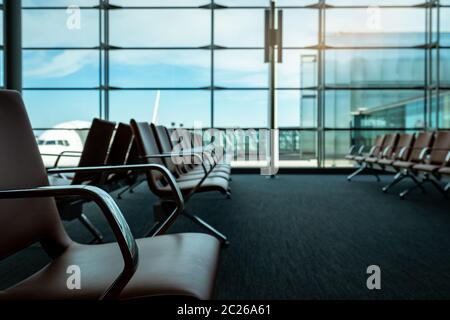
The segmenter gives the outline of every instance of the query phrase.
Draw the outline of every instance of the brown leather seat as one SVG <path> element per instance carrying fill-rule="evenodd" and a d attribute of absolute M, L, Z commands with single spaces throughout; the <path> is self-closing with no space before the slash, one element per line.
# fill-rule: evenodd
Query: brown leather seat
<path fill-rule="evenodd" d="M 0 150 L 8 150 L 8 157 L 0 157 L 0 260 L 24 249 L 37 242 L 41 243 L 43 249 L 53 261 L 33 276 L 12 287 L 0 292 L 0 299 L 97 299 L 101 298 L 118 299 L 127 299 L 169 296 L 180 296 L 207 299 L 211 297 L 219 255 L 219 243 L 215 238 L 201 234 L 183 234 L 167 235 L 135 241 L 129 228 L 120 211 L 110 196 L 100 189 L 89 186 L 48 187 L 48 180 L 35 138 L 20 95 L 16 92 L 2 90 L 0 94 Z M 63 228 L 53 197 L 59 195 L 89 196 L 98 204 L 113 230 L 117 243 L 98 245 L 80 245 L 70 239 Z M 67 268 L 70 264 L 81 267 L 81 290 L 69 290 L 66 284 L 68 279 Z M 172 186 L 179 204 L 179 209 L 182 210 L 182 199 L 173 179 L 168 171 L 160 166 L 153 165 Z"/>
<path fill-rule="evenodd" d="M 149 124 L 144 122 L 138 123 L 132 119 L 131 124 L 138 146 L 139 151 L 142 157 L 142 161 L 145 163 L 153 163 L 165 165 L 164 159 L 169 157 L 151 158 L 146 158 L 146 156 L 153 155 L 158 155 L 162 154 L 158 146 L 154 133 Z M 187 196 L 193 192 L 204 192 L 217 191 L 227 195 L 229 182 L 225 179 L 212 177 L 212 178 L 207 177 L 199 186 L 199 184 L 204 175 L 200 178 L 185 178 L 177 179 L 178 185 L 185 196 Z M 160 197 L 165 199 L 172 196 L 168 188 L 164 187 L 159 178 L 152 173 L 147 181 L 151 182 L 149 186 L 152 191 Z M 168 161 L 167 167 L 173 175 L 177 176 L 178 174 L 176 167 L 171 161 Z"/>
<path fill-rule="evenodd" d="M 160 236 L 149 239 L 141 239 L 136 241 L 139 249 L 140 259 L 137 271 L 120 295 L 120 299 L 129 299 L 165 296 L 182 296 L 205 300 L 211 298 L 216 272 L 219 248 L 219 242 L 205 234 L 178 234 Z M 100 245 L 85 245 L 73 244 L 60 256 L 36 274 L 11 288 L 4 291 L 7 299 L 26 299 L 51 300 L 74 299 L 98 299 L 104 291 L 114 280 L 123 268 L 123 261 L 117 243 Z M 81 290 L 68 290 L 66 282 L 68 277 L 67 270 L 73 264 L 79 266 L 81 271 Z"/>
<path fill-rule="evenodd" d="M 409 169 L 413 167 L 413 166 L 422 162 L 424 158 L 423 158 L 426 154 L 426 150 L 431 147 L 434 137 L 434 132 L 421 132 L 416 138 L 413 147 L 411 148 L 410 157 L 406 160 L 398 160 L 393 163 L 393 167 L 400 169 Z"/>
<path fill-rule="evenodd" d="M 389 159 L 393 156 L 397 143 L 399 136 L 398 134 L 388 134 L 385 138 L 383 143 L 379 150 L 379 152 L 373 154 L 365 159 L 366 162 L 372 165 L 378 163 L 379 160 L 384 159 L 384 158 Z"/>
<path fill-rule="evenodd" d="M 448 175 L 446 176 L 450 175 L 450 167 L 444 167 L 439 169 L 439 173 L 443 175 Z"/>
<path fill-rule="evenodd" d="M 408 159 L 411 152 L 411 149 L 413 145 L 415 137 L 413 134 L 400 134 L 399 137 L 398 142 L 391 155 L 389 158 L 384 158 L 379 160 L 378 163 L 380 165 L 384 168 L 391 167 L 395 161 L 404 161 Z"/>
<path fill-rule="evenodd" d="M 431 149 L 428 159 L 425 160 L 424 163 L 415 165 L 413 168 L 415 171 L 429 173 L 434 173 L 438 172 L 441 167 L 445 167 L 448 155 L 450 151 L 450 131 L 440 131 L 437 132 L 435 141 Z"/>
<path fill-rule="evenodd" d="M 197 180 L 203 178 L 205 174 L 202 167 L 200 171 L 196 170 L 192 170 L 191 166 L 185 166 L 184 164 L 178 165 L 173 164 L 172 159 L 166 157 L 163 161 L 168 168 L 172 171 L 176 171 L 178 181 L 193 180 Z M 165 153 L 168 154 L 173 151 L 173 146 L 172 144 L 166 128 L 162 126 L 156 126 L 153 124 L 150 125 L 159 148 L 159 152 L 163 154 Z M 210 178 L 221 178 L 227 180 L 230 178 L 229 172 L 220 171 L 215 167 L 209 175 Z M 183 170 L 181 168 L 184 168 L 184 173 Z M 210 165 L 209 163 L 206 165 Z"/>

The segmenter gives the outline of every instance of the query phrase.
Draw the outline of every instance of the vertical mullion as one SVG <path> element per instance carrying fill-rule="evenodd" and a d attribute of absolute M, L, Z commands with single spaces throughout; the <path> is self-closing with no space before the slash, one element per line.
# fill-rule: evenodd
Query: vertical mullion
<path fill-rule="evenodd" d="M 320 0 L 319 5 L 319 29 L 318 40 L 319 44 L 318 49 L 318 71 L 317 106 L 317 127 L 316 131 L 317 137 L 317 157 L 318 155 L 317 163 L 320 168 L 324 166 L 324 152 L 325 148 L 324 143 L 324 127 L 323 123 L 324 103 L 324 68 L 325 24 L 325 0 Z"/>
<path fill-rule="evenodd" d="M 212 0 L 211 3 L 211 28 L 210 26 L 211 32 L 211 67 L 210 74 L 211 72 L 210 95 L 210 105 L 211 111 L 210 128 L 214 128 L 214 120 L 215 102 L 214 104 L 215 96 L 215 88 L 214 90 L 215 82 L 215 71 L 214 73 L 215 65 L 215 48 L 214 50 L 215 42 L 215 0 Z"/>
<path fill-rule="evenodd" d="M 109 53 L 110 49 L 109 47 L 110 43 L 109 38 L 109 12 L 110 14 L 109 0 L 105 0 L 106 7 L 105 8 L 105 12 L 104 23 L 105 23 L 104 30 L 104 37 L 105 43 L 104 41 L 105 48 L 104 57 L 105 61 L 104 66 L 104 77 L 105 85 L 104 83 L 105 91 L 105 106 L 104 115 L 106 120 L 109 120 L 110 117 L 109 112 L 109 96 L 110 92 L 109 85 L 110 84 L 109 79 Z"/>
<path fill-rule="evenodd" d="M 440 129 L 440 117 L 441 113 L 440 98 L 440 47 L 440 13 L 441 9 L 440 4 L 440 0 L 437 0 L 436 3 L 437 7 L 436 28 L 437 28 L 436 33 L 436 84 L 436 125 L 437 129 Z"/>
<path fill-rule="evenodd" d="M 99 69 L 99 117 L 103 119 L 103 72 L 102 45 L 102 32 L 103 28 L 102 26 L 103 22 L 102 13 L 102 0 L 99 0 L 98 5 L 99 3 L 99 11 L 98 9 L 99 17 Z"/>

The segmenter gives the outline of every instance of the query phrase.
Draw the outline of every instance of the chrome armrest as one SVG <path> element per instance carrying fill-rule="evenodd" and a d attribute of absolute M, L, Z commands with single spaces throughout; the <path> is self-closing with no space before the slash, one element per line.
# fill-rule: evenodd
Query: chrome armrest
<path fill-rule="evenodd" d="M 396 156 L 395 158 L 398 160 L 404 159 L 403 158 L 405 154 L 409 148 L 407 147 L 403 147 Z"/>
<path fill-rule="evenodd" d="M 422 149 L 420 155 L 419 154 L 419 159 L 422 163 L 423 162 L 426 160 L 426 157 L 430 151 L 430 148 L 428 147 Z"/>
<path fill-rule="evenodd" d="M 352 145 L 349 150 L 348 153 L 349 155 L 353 155 L 354 152 L 356 148 L 356 145 Z"/>
<path fill-rule="evenodd" d="M 446 156 L 445 161 L 446 164 L 449 165 L 450 165 L 450 151 L 449 151 Z"/>
<path fill-rule="evenodd" d="M 54 155 L 58 157 L 56 159 L 53 167 L 55 168 L 59 166 L 58 165 L 62 157 L 80 157 L 82 153 L 82 151 L 62 151 L 60 154 L 56 155 Z"/>
<path fill-rule="evenodd" d="M 44 187 L 29 189 L 0 191 L 0 199 L 46 198 L 50 197 L 69 196 L 80 196 L 89 199 L 98 205 L 113 231 L 120 249 L 124 262 L 124 268 L 120 274 L 101 296 L 100 299 L 110 299 L 117 298 L 130 280 L 136 271 L 139 259 L 139 253 L 137 245 L 129 227 L 118 206 L 109 194 L 102 190 L 96 187 L 82 185 L 84 186 L 70 186 Z"/>
<path fill-rule="evenodd" d="M 363 144 L 358 150 L 358 155 L 362 155 L 364 151 L 365 147 Z"/>

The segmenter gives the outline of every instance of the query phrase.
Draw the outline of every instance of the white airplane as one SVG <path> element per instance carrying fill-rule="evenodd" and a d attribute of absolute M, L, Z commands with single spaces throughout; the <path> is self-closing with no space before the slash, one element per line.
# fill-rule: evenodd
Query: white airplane
<path fill-rule="evenodd" d="M 77 166 L 84 144 L 91 123 L 84 121 L 72 121 L 70 122 L 62 123 L 57 125 L 51 129 L 44 132 L 39 136 L 37 138 L 38 146 L 46 167 L 54 167 L 58 160 L 57 167 L 70 167 Z"/>

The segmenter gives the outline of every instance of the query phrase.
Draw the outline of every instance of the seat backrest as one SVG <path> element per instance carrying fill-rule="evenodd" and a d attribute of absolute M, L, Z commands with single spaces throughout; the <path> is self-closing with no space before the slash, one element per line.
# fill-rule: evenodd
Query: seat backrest
<path fill-rule="evenodd" d="M 0 190 L 23 189 L 41 187 L 49 184 L 43 162 L 20 94 L 14 91 L 0 90 Z M 54 199 L 48 198 L 44 199 L 34 199 L 0 200 L 0 260 L 25 248 L 36 242 L 40 242 L 47 253 L 52 257 L 58 256 L 70 245 L 70 241 L 62 226 Z"/>
<path fill-rule="evenodd" d="M 124 165 L 126 162 L 133 138 L 131 127 L 127 124 L 119 123 L 114 136 L 106 162 L 106 165 L 113 166 Z"/>
<path fill-rule="evenodd" d="M 105 165 L 112 138 L 115 129 L 116 123 L 98 119 L 94 119 L 90 130 L 87 137 L 79 163 L 78 167 L 88 167 Z M 100 182 L 102 175 L 101 173 L 77 173 L 74 177 L 72 184 L 76 185 L 85 183 L 87 182 L 94 185 Z"/>
<path fill-rule="evenodd" d="M 160 153 L 167 153 L 167 154 L 172 152 L 172 144 L 170 138 L 167 134 L 166 128 L 162 126 L 157 126 L 152 123 L 150 126 L 153 133 L 159 149 Z M 177 172 L 177 167 L 173 162 L 171 158 L 170 157 L 164 159 L 164 163 L 167 168 L 176 176 L 174 177 L 179 177 L 178 173 Z"/>
<path fill-rule="evenodd" d="M 135 139 L 140 161 L 140 163 L 145 164 L 155 164 L 164 165 L 163 161 L 159 158 L 145 158 L 146 155 L 156 155 L 160 154 L 158 146 L 154 135 L 149 124 L 145 122 L 137 122 L 133 119 L 131 122 L 131 126 Z M 159 172 L 153 171 L 148 171 L 146 174 L 149 187 L 152 192 L 159 196 L 161 195 L 159 191 L 160 182 L 163 177 Z"/>
<path fill-rule="evenodd" d="M 434 136 L 434 132 L 422 132 L 417 135 L 410 155 L 409 161 L 413 162 L 417 162 L 417 163 L 421 161 L 421 157 L 423 150 L 423 149 L 428 148 L 433 144 Z"/>
<path fill-rule="evenodd" d="M 386 135 L 380 135 L 376 136 L 373 148 L 372 156 L 378 157 L 377 156 L 381 155 L 381 154 L 383 150 L 383 146 L 385 142 L 386 138 Z"/>
<path fill-rule="evenodd" d="M 411 149 L 414 143 L 415 137 L 413 134 L 400 134 L 398 142 L 396 148 L 394 149 L 394 153 L 397 160 L 405 161 L 409 159 L 411 151 Z M 401 154 L 399 154 L 403 151 L 401 150 L 406 150 Z"/>
<path fill-rule="evenodd" d="M 446 159 L 447 156 L 450 150 L 450 131 L 440 131 L 438 132 L 437 132 L 435 140 L 430 153 L 430 163 L 436 165 L 445 165 Z"/>
<path fill-rule="evenodd" d="M 399 134 L 388 134 L 386 137 L 384 142 L 382 148 L 381 147 L 382 152 L 386 158 L 391 158 L 393 155 L 398 142 L 399 136 Z"/>

